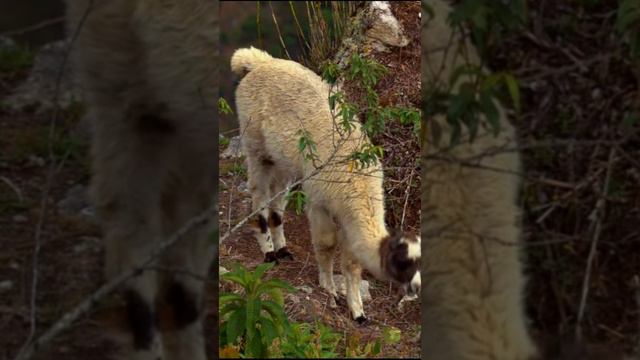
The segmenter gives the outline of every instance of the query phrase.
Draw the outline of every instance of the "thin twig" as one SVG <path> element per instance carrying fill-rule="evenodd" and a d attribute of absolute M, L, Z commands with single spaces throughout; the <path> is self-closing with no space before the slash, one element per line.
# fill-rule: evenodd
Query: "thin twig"
<path fill-rule="evenodd" d="M 49 166 L 47 172 L 45 186 L 43 190 L 40 207 L 40 215 L 36 226 L 33 257 L 32 264 L 32 275 L 30 299 L 30 327 L 29 334 L 23 346 L 16 357 L 20 358 L 29 344 L 31 343 L 36 331 L 36 323 L 37 311 L 36 306 L 38 275 L 38 261 L 41 248 L 42 235 L 45 222 L 49 208 L 49 196 L 55 175 L 61 167 L 56 167 L 56 163 L 53 146 L 57 119 L 60 112 L 60 106 L 58 100 L 63 75 L 72 48 L 87 18 L 93 7 L 93 0 L 90 1 L 74 33 L 69 42 L 56 77 L 55 88 L 53 94 L 53 99 L 54 109 L 49 127 L 48 142 L 48 154 Z M 61 160 L 61 165 L 64 160 Z"/>
<path fill-rule="evenodd" d="M 18 187 L 8 178 L 4 176 L 0 176 L 0 180 L 1 180 L 7 184 L 16 194 L 20 203 L 24 203 L 24 198 L 21 191 L 19 187 Z"/>
<path fill-rule="evenodd" d="M 19 29 L 6 31 L 1 33 L 0 32 L 0 36 L 6 37 L 18 35 L 21 35 L 25 33 L 34 31 L 64 22 L 64 16 L 50 19 Z"/>
<path fill-rule="evenodd" d="M 589 254 L 587 260 L 587 264 L 582 289 L 582 293 L 577 317 L 576 332 L 576 337 L 579 342 L 582 338 L 582 324 L 590 285 L 591 270 L 602 228 L 602 221 L 605 211 L 606 195 L 608 191 L 613 167 L 615 152 L 615 147 L 612 147 L 609 153 L 608 166 L 603 191 L 599 199 L 593 212 L 595 219 L 595 226 Z"/>
<path fill-rule="evenodd" d="M 412 168 L 411 171 L 408 182 L 408 184 L 405 190 L 405 200 L 403 208 L 403 210 L 401 218 L 400 228 L 403 229 L 404 221 L 410 192 L 411 184 L 411 183 L 415 169 Z"/>
<path fill-rule="evenodd" d="M 127 281 L 143 272 L 152 262 L 168 248 L 176 243 L 192 230 L 205 225 L 217 214 L 218 207 L 216 202 L 204 212 L 188 221 L 176 232 L 170 237 L 162 242 L 144 259 L 128 270 L 122 272 L 116 277 L 111 279 L 83 301 L 65 314 L 34 341 L 29 342 L 14 360 L 26 360 L 31 358 L 36 350 L 44 346 L 48 343 L 63 330 L 72 324 L 76 320 L 90 311 L 98 304 L 100 300 L 118 288 Z M 218 255 L 218 247 L 213 245 L 212 250 L 215 259 Z"/>

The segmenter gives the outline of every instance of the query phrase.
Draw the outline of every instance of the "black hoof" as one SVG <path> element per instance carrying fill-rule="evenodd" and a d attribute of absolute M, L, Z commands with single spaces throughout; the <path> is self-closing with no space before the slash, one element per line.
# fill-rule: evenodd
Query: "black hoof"
<path fill-rule="evenodd" d="M 363 314 L 355 319 L 356 321 L 359 325 L 363 325 L 367 324 L 369 320 Z"/>
<path fill-rule="evenodd" d="M 294 258 L 292 254 L 289 251 L 286 246 L 277 250 L 276 255 L 277 259 L 286 259 L 292 261 L 294 260 Z"/>
<path fill-rule="evenodd" d="M 265 257 L 264 262 L 266 263 L 270 262 L 274 262 L 277 264 L 278 264 L 278 260 L 275 252 L 271 251 L 265 254 Z"/>

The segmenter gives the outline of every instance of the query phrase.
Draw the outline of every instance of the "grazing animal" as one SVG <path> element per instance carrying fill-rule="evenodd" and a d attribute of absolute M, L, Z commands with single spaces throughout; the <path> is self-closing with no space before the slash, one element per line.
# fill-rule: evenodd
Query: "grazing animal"
<path fill-rule="evenodd" d="M 420 286 L 420 236 L 388 231 L 384 222 L 382 170 L 379 164 L 363 169 L 355 169 L 350 165 L 349 156 L 368 140 L 358 124 L 351 132 L 339 131 L 329 105 L 330 86 L 315 73 L 296 62 L 274 58 L 265 52 L 252 47 L 236 50 L 231 59 L 231 67 L 234 72 L 244 76 L 236 89 L 236 101 L 241 133 L 241 140 L 247 163 L 249 188 L 252 195 L 254 211 L 261 209 L 257 217 L 256 235 L 266 262 L 291 255 L 287 249 L 282 222 L 285 204 L 284 193 L 278 196 L 292 181 L 305 179 L 301 187 L 309 197 L 306 207 L 316 259 L 318 263 L 320 285 L 337 298 L 337 293 L 333 278 L 333 259 L 337 243 L 341 245 L 341 268 L 346 280 L 347 303 L 353 317 L 359 322 L 366 321 L 359 290 L 362 266 L 378 278 L 392 280 L 403 285 L 409 294 L 417 292 Z M 299 140 L 305 131 L 316 144 L 317 159 L 310 161 L 299 149 Z"/>
<path fill-rule="evenodd" d="M 441 360 L 520 360 L 535 359 L 538 351 L 529 333 L 523 303 L 525 280 L 522 271 L 520 212 L 517 202 L 519 180 L 516 174 L 520 168 L 520 156 L 513 148 L 517 145 L 514 127 L 508 121 L 504 109 L 497 103 L 501 131 L 496 137 L 488 129 L 481 127 L 474 142 L 469 145 L 467 132 L 462 134 L 460 145 L 448 149 L 448 140 L 453 130 L 443 116 L 433 119 L 442 131 L 440 144 L 427 142 L 423 150 L 425 158 L 423 165 L 422 237 L 426 239 L 425 245 L 426 260 L 422 268 L 425 285 L 422 289 L 423 310 L 422 315 L 422 348 L 426 357 Z M 460 38 L 446 21 L 451 9 L 444 0 L 431 0 L 425 3 L 432 8 L 434 17 L 422 16 L 422 86 L 440 86 L 447 90 L 453 70 L 468 61 L 474 65 L 482 64 L 473 46 L 466 40 L 462 49 L 457 48 Z M 452 86 L 457 90 L 460 81 Z M 455 50 L 447 51 L 448 44 Z M 472 164 L 462 164 L 465 160 Z"/>
<path fill-rule="evenodd" d="M 145 259 L 158 243 L 172 235 L 189 219 L 205 211 L 215 199 L 217 136 L 217 78 L 218 1 L 201 0 L 67 0 L 68 29 L 72 35 L 77 33 L 73 54 L 76 75 L 83 90 L 92 126 L 92 167 L 91 194 L 103 231 L 106 248 L 106 278 L 110 279 Z M 206 276 L 213 254 L 208 237 L 209 225 L 193 229 L 151 264 L 156 270 L 144 270 L 128 281 L 122 294 L 125 301 L 120 313 L 125 320 L 127 331 L 122 335 L 124 358 L 140 360 L 175 359 L 205 360 L 206 356 L 201 321 L 203 313 L 203 282 L 192 275 Z M 158 271 L 158 267 L 169 269 L 177 268 L 183 271 Z"/>

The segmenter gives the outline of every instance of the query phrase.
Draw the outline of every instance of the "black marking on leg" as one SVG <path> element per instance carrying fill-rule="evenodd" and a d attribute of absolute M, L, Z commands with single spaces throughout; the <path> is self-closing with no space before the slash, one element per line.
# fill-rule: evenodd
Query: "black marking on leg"
<path fill-rule="evenodd" d="M 133 335 L 135 348 L 141 350 L 150 350 L 154 338 L 155 326 L 154 316 L 150 305 L 143 299 L 139 293 L 134 290 L 130 289 L 124 293 L 127 309 L 127 316 L 131 330 Z"/>
<path fill-rule="evenodd" d="M 267 233 L 268 229 L 268 225 L 267 221 L 263 215 L 259 213 L 258 218 L 258 222 L 260 229 L 261 233 Z"/>
<path fill-rule="evenodd" d="M 334 298 L 335 301 L 337 306 L 343 307 L 347 307 L 347 303 L 346 300 L 343 296 L 338 295 L 334 296 Z"/>
<path fill-rule="evenodd" d="M 166 294 L 168 304 L 171 306 L 174 324 L 176 329 L 184 328 L 197 320 L 199 316 L 199 310 L 194 295 L 190 292 L 181 284 L 175 281 L 169 288 Z"/>
<path fill-rule="evenodd" d="M 276 262 L 277 265 L 278 261 L 275 251 L 270 251 L 265 254 L 265 259 L 264 261 L 265 263 L 270 262 Z"/>
<path fill-rule="evenodd" d="M 292 261 L 294 260 L 294 258 L 292 254 L 289 251 L 286 246 L 277 250 L 276 254 L 276 258 L 279 259 L 286 259 Z"/>
<path fill-rule="evenodd" d="M 261 157 L 260 160 L 262 165 L 268 167 L 275 165 L 274 161 L 271 158 L 267 157 Z"/>
<path fill-rule="evenodd" d="M 366 325 L 368 322 L 368 318 L 365 316 L 364 315 L 360 315 L 355 319 L 358 324 L 362 325 Z"/>
<path fill-rule="evenodd" d="M 271 211 L 270 213 L 269 220 L 269 226 L 272 227 L 276 227 L 282 225 L 282 219 L 280 215 L 276 212 L 275 211 Z"/>

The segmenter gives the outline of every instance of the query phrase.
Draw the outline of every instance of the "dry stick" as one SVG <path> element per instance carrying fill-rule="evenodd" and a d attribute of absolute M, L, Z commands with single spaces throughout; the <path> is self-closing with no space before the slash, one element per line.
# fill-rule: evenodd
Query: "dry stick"
<path fill-rule="evenodd" d="M 291 57 L 288 52 L 280 31 L 280 30 L 274 11 L 271 4 L 271 1 L 269 1 L 269 7 L 270 7 L 273 19 L 279 38 L 281 44 L 286 54 L 288 59 L 291 60 Z"/>
<path fill-rule="evenodd" d="M 103 298 L 115 290 L 128 280 L 140 274 L 160 255 L 169 247 L 176 243 L 186 235 L 190 231 L 199 226 L 204 226 L 210 219 L 214 217 L 218 210 L 217 204 L 214 204 L 204 212 L 188 221 L 175 233 L 169 238 L 163 241 L 141 262 L 136 266 L 128 270 L 123 272 L 103 285 L 91 295 L 78 305 L 66 313 L 37 339 L 29 343 L 14 360 L 26 360 L 31 358 L 36 350 L 48 343 L 63 330 L 69 326 L 81 316 L 89 312 Z M 214 247 L 214 257 L 217 257 L 218 248 Z"/>
<path fill-rule="evenodd" d="M 40 22 L 20 29 L 12 30 L 0 33 L 0 36 L 8 37 L 9 36 L 19 35 L 37 30 L 53 25 L 55 25 L 64 21 L 64 17 L 57 17 Z"/>
<path fill-rule="evenodd" d="M 607 192 L 609 188 L 610 180 L 613 166 L 615 151 L 615 147 L 612 147 L 609 154 L 608 164 L 603 193 L 600 197 L 593 212 L 596 223 L 587 262 L 583 284 L 582 292 L 577 319 L 576 330 L 575 336 L 579 342 L 582 338 L 582 322 L 584 315 L 589 289 L 589 285 L 592 265 L 602 228 L 602 220 L 604 216 L 606 197 Z"/>
<path fill-rule="evenodd" d="M 90 0 L 86 10 L 81 19 L 68 45 L 63 57 L 62 62 L 56 77 L 55 88 L 53 94 L 54 111 L 50 122 L 48 138 L 48 154 L 49 166 L 47 172 L 45 185 L 42 196 L 40 207 L 40 216 L 35 230 L 34 249 L 32 264 L 32 274 L 30 306 L 30 329 L 29 334 L 23 346 L 16 357 L 19 358 L 23 354 L 29 343 L 31 343 L 36 331 L 36 305 L 38 274 L 38 262 L 41 245 L 42 234 L 46 217 L 49 209 L 48 204 L 48 200 L 52 185 L 54 176 L 61 167 L 65 159 L 61 160 L 60 166 L 56 169 L 56 163 L 53 148 L 53 138 L 55 134 L 56 121 L 60 111 L 60 107 L 58 100 L 62 78 L 68 59 L 71 50 L 93 6 L 93 0 Z"/>
<path fill-rule="evenodd" d="M 21 191 L 19 187 L 18 187 L 8 178 L 4 176 L 0 176 L 0 180 L 1 180 L 7 184 L 16 194 L 20 203 L 24 203 L 24 198 Z"/>
<path fill-rule="evenodd" d="M 406 211 L 407 206 L 408 204 L 408 200 L 410 192 L 412 178 L 414 173 L 414 169 L 412 167 L 407 187 L 405 190 L 405 200 L 402 214 L 400 227 L 401 229 L 403 228 Z"/>
<path fill-rule="evenodd" d="M 267 201 L 266 200 L 265 205 L 253 211 L 248 215 L 237 223 L 234 227 L 227 231 L 220 239 L 220 243 L 226 241 L 230 236 L 230 235 L 236 231 L 250 219 L 268 206 L 267 205 L 280 196 L 288 192 L 293 188 L 319 173 L 332 159 L 335 155 L 335 152 L 325 163 L 316 168 L 315 170 L 305 177 L 297 181 L 290 184 L 282 190 L 274 195 Z"/>
<path fill-rule="evenodd" d="M 638 275 L 634 275 L 632 279 L 632 287 L 634 290 L 634 296 L 637 308 L 638 328 L 638 333 L 636 336 L 636 343 L 633 352 L 636 358 L 640 359 L 640 278 Z"/>

